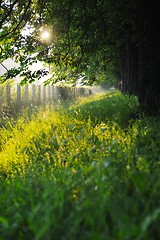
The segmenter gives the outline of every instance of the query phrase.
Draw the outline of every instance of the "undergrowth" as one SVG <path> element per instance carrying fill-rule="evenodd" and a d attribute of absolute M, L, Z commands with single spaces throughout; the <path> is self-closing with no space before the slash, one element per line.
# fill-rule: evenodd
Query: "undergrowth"
<path fill-rule="evenodd" d="M 139 108 L 137 98 L 114 92 L 78 99 L 76 103 L 51 109 L 52 108 L 40 109 L 35 114 L 29 115 L 27 111 L 15 121 L 7 119 L 5 124 L 0 130 L 1 137 L 0 144 L 0 240 L 10 239 L 71 240 L 113 240 L 117 239 L 128 240 L 134 239 L 143 240 L 158 239 L 160 234 L 159 226 L 160 214 L 160 195 L 159 191 L 160 185 L 159 168 L 160 144 L 159 140 L 160 134 L 160 118 L 148 117 L 139 113 Z"/>

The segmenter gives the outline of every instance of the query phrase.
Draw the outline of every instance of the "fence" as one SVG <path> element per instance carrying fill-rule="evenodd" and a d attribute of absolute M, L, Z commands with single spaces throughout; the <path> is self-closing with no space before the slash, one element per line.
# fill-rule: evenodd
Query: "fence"
<path fill-rule="evenodd" d="M 17 85 L 14 86 L 10 85 L 4 86 L 0 86 L 0 108 L 1 108 L 5 106 L 15 106 L 20 107 L 32 104 L 33 105 L 46 105 L 47 103 L 51 103 L 56 101 L 60 99 L 64 100 L 69 99 L 73 99 L 80 96 L 86 96 L 91 94 L 91 92 L 90 88 L 76 87 L 72 88 L 70 87 L 54 86 L 46 85 L 48 86 L 40 85 L 29 85 L 21 86 L 17 84 Z"/>

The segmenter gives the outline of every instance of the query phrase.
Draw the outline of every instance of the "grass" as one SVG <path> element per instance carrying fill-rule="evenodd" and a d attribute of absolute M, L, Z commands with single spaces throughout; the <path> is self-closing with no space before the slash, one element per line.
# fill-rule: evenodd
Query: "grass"
<path fill-rule="evenodd" d="M 142 114 L 136 114 L 139 110 L 137 98 L 123 95 L 118 92 L 114 92 L 78 99 L 76 103 L 55 108 L 41 109 L 34 114 L 27 112 L 15 119 L 7 119 L 4 127 L 0 129 L 1 138 L 0 143 L 0 234 L 0 240 L 12 239 L 61 240 L 113 240 L 117 239 L 128 240 L 134 239 L 143 240 L 158 239 L 160 234 L 159 226 L 160 214 L 160 179 L 159 174 L 160 162 L 160 144 L 159 140 L 160 134 L 160 119 L 156 117 L 147 117 Z"/>

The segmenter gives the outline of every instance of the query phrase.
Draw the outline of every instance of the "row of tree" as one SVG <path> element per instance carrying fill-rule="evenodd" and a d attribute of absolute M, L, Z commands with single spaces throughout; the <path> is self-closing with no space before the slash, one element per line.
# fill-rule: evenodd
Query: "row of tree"
<path fill-rule="evenodd" d="M 121 84 L 122 91 L 129 94 L 133 94 L 138 96 L 141 105 L 146 112 L 151 113 L 158 113 L 160 109 L 160 38 L 158 32 L 159 22 L 159 11 L 157 5 L 149 0 L 60 0 L 26 0 L 17 0 L 5 1 L 0 1 L 0 38 L 1 64 L 5 58 L 14 57 L 20 64 L 20 68 L 8 70 L 2 80 L 5 80 L 19 74 L 24 77 L 23 83 L 31 82 L 40 77 L 46 74 L 46 70 L 30 71 L 28 66 L 38 60 L 49 63 L 52 70 L 52 77 L 50 81 L 54 82 L 59 81 L 75 82 L 79 77 L 87 84 L 100 83 L 106 81 L 116 81 Z M 40 35 L 43 30 L 50 32 L 50 38 L 42 40 Z M 28 34 L 25 34 L 24 28 Z"/>

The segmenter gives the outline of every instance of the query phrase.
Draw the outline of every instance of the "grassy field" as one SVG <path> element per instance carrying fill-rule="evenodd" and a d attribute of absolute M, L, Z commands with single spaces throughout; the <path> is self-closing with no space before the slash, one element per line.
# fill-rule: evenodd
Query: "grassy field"
<path fill-rule="evenodd" d="M 141 113 L 136 98 L 127 96 L 117 92 L 107 93 L 79 99 L 73 104 L 60 104 L 55 108 L 37 109 L 36 111 L 26 110 L 16 118 L 2 118 L 3 125 L 0 130 L 0 240 L 19 240 L 23 239 L 46 240 L 149 240 L 158 240 L 160 235 L 159 223 L 160 219 L 160 177 L 159 173 L 160 165 L 160 117 L 148 117 Z"/>

